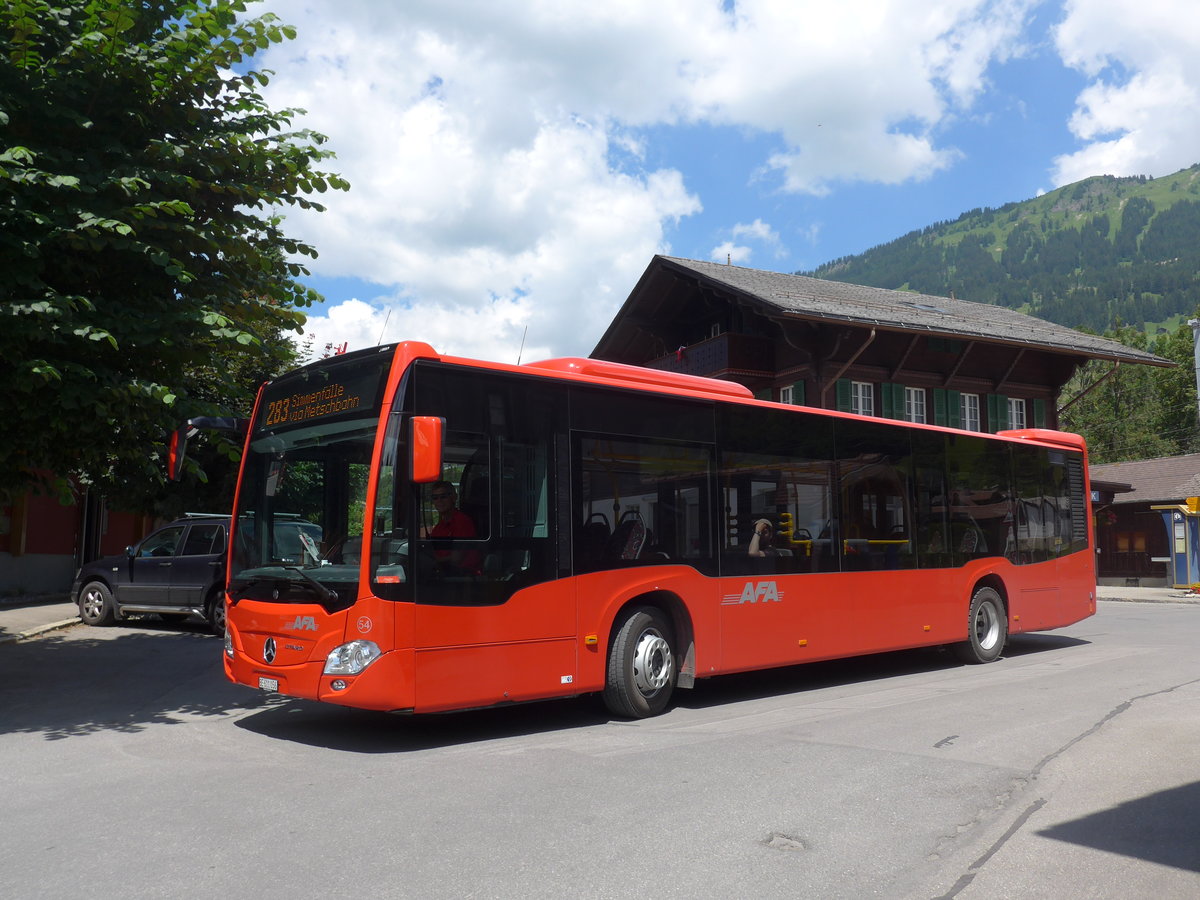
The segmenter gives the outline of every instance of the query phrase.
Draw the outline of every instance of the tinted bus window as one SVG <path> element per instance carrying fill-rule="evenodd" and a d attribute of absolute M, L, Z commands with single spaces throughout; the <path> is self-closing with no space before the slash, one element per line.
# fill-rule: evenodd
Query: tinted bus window
<path fill-rule="evenodd" d="M 575 435 L 574 450 L 578 479 L 574 547 L 575 571 L 583 572 L 637 565 L 684 563 L 712 575 L 710 487 L 711 446 L 600 435 Z"/>
<path fill-rule="evenodd" d="M 949 435 L 946 439 L 948 492 L 946 506 L 949 522 L 950 551 L 954 565 L 962 565 L 970 560 L 986 556 L 1015 556 L 1016 545 L 1011 494 L 1011 462 L 1009 444 L 959 435 Z"/>
<path fill-rule="evenodd" d="M 917 564 L 913 516 L 912 453 L 909 430 L 855 421 L 839 421 L 835 426 L 838 463 L 842 532 L 841 542 L 843 570 L 850 571 L 915 568 Z"/>
<path fill-rule="evenodd" d="M 946 481 L 946 437 L 942 434 L 914 429 L 910 436 L 913 453 L 913 517 L 918 565 L 922 568 L 942 568 L 954 565 L 954 557 L 951 549 L 948 496 Z"/>
<path fill-rule="evenodd" d="M 721 566 L 722 574 L 739 574 L 829 571 L 837 569 L 836 524 L 832 498 L 833 468 L 833 422 L 827 418 L 758 408 L 728 407 L 720 410 L 719 516 L 723 528 Z M 765 556 L 750 556 L 756 522 L 765 519 L 773 530 Z"/>
<path fill-rule="evenodd" d="M 556 516 L 560 514 L 556 481 L 556 454 L 562 453 L 556 436 L 565 433 L 566 389 L 533 380 L 482 372 L 457 370 L 431 364 L 417 366 L 414 409 L 417 415 L 437 415 L 447 420 L 442 476 L 437 484 L 415 486 L 411 492 L 413 526 L 409 541 L 416 551 L 409 562 L 417 602 L 462 605 L 492 605 L 505 602 L 516 590 L 559 576 Z M 390 591 L 391 596 L 405 596 L 400 588 Z"/>

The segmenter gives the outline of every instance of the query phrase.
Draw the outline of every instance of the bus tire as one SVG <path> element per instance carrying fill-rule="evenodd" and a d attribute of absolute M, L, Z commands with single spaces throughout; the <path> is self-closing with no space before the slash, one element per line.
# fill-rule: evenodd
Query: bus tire
<path fill-rule="evenodd" d="M 212 592 L 205 605 L 205 617 L 212 632 L 219 636 L 224 636 L 226 629 L 226 612 L 224 592 L 219 588 Z"/>
<path fill-rule="evenodd" d="M 640 607 L 632 610 L 621 621 L 610 647 L 603 698 L 608 709 L 615 715 L 632 718 L 644 718 L 660 714 L 670 702 L 678 674 L 673 633 L 669 620 L 660 610 L 652 607 Z"/>
<path fill-rule="evenodd" d="M 972 597 L 968 614 L 968 640 L 954 645 L 954 650 L 959 659 L 968 664 L 980 664 L 994 661 L 1000 656 L 1007 638 L 1007 615 L 1003 601 L 998 591 L 991 587 L 984 586 L 977 589 Z"/>
<path fill-rule="evenodd" d="M 113 598 L 107 586 L 97 580 L 85 585 L 80 591 L 78 603 L 80 619 L 85 623 L 91 626 L 107 626 L 113 624 L 116 618 Z"/>

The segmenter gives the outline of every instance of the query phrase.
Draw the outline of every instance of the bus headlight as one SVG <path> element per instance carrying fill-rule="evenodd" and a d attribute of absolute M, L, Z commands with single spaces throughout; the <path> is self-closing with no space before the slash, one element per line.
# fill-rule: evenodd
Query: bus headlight
<path fill-rule="evenodd" d="M 232 638 L 227 625 L 224 635 L 224 651 L 226 656 L 231 659 L 234 657 L 234 650 Z"/>
<path fill-rule="evenodd" d="M 337 647 L 328 654 L 324 668 L 324 675 L 358 675 L 376 659 L 381 655 L 380 649 L 374 642 L 363 640 L 355 640 Z"/>

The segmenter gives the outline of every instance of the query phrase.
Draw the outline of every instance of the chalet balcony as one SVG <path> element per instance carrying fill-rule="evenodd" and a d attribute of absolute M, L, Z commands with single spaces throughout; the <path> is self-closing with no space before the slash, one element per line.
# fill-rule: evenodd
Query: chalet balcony
<path fill-rule="evenodd" d="M 770 339 L 732 333 L 724 333 L 715 337 L 681 348 L 677 351 L 647 362 L 646 367 L 672 372 L 709 377 L 736 375 L 755 377 L 772 377 L 775 373 L 775 345 Z"/>

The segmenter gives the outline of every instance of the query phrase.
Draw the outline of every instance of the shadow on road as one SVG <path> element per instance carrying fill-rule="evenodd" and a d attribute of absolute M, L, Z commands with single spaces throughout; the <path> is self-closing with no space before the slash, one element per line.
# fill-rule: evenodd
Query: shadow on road
<path fill-rule="evenodd" d="M 106 731 L 139 732 L 154 724 L 181 724 L 190 717 L 220 716 L 259 708 L 271 703 L 271 699 L 226 683 L 221 667 L 222 640 L 205 632 L 204 626 L 140 621 L 133 627 L 118 626 L 98 632 L 80 627 L 3 647 L 0 656 L 0 733 L 34 733 L 54 741 Z"/>
<path fill-rule="evenodd" d="M 97 632 L 81 628 L 5 647 L 0 657 L 0 733 L 33 733 L 55 741 L 105 731 L 138 732 L 154 724 L 180 724 L 197 717 L 231 716 L 239 728 L 271 738 L 350 752 L 369 753 L 407 752 L 494 739 L 595 726 L 613 721 L 597 697 L 548 701 L 440 715 L 408 717 L 351 709 L 259 693 L 224 680 L 220 639 L 206 632 L 204 624 L 171 624 L 150 620 Z M 675 702 L 681 709 L 702 710 L 734 703 L 881 680 L 961 667 L 953 654 L 935 649 L 902 651 L 701 680 L 694 691 L 677 691 Z M 1087 643 L 1063 636 L 1037 634 L 1014 637 L 1005 653 L 1013 658 Z"/>
<path fill-rule="evenodd" d="M 1200 781 L 1125 802 L 1113 808 L 1039 831 L 1041 836 L 1193 872 L 1200 872 L 1200 822 L 1195 811 L 1200 808 Z"/>
<path fill-rule="evenodd" d="M 613 721 L 597 696 L 424 716 L 398 716 L 301 701 L 288 701 L 238 718 L 237 727 L 271 738 L 349 752 L 368 753 L 397 753 L 601 725 Z M 901 651 L 700 680 L 695 690 L 676 692 L 674 704 L 683 709 L 703 710 L 741 702 L 793 694 L 799 698 L 815 690 L 963 667 L 951 653 L 937 649 Z M 1005 655 L 1021 656 L 1088 643 L 1058 635 L 1038 635 L 1016 636 Z"/>

